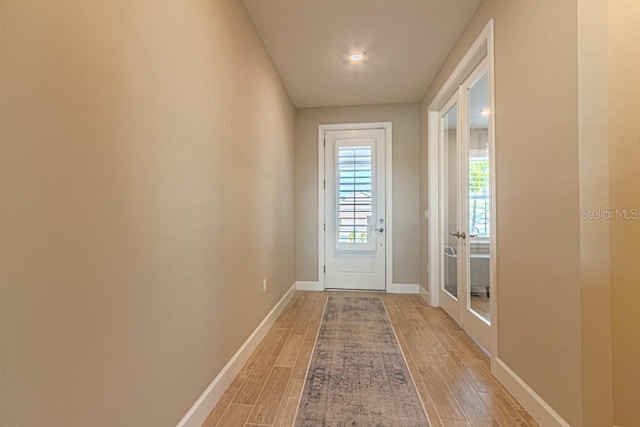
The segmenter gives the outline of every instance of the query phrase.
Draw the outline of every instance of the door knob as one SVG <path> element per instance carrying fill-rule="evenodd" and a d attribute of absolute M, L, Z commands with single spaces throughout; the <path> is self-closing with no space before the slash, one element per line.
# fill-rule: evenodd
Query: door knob
<path fill-rule="evenodd" d="M 378 229 L 374 229 L 377 231 L 382 233 L 383 231 L 384 233 L 384 228 L 380 228 Z"/>
<path fill-rule="evenodd" d="M 457 231 L 455 232 L 451 232 L 450 235 L 459 238 L 466 239 L 466 234 L 465 232 L 461 232 Z"/>

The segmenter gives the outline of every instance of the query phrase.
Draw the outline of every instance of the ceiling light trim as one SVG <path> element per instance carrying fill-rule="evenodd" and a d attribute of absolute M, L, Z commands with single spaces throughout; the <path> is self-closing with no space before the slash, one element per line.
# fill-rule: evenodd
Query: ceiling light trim
<path fill-rule="evenodd" d="M 349 57 L 350 62 L 355 63 L 362 63 L 366 57 L 366 51 L 362 50 L 354 50 L 350 52 Z"/>

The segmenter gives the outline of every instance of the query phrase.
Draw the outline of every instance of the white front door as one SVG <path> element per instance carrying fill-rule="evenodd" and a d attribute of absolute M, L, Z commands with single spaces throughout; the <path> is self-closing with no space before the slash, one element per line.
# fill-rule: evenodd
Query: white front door
<path fill-rule="evenodd" d="M 324 135 L 325 179 L 324 191 L 325 203 L 325 269 L 325 289 L 385 290 L 386 266 L 385 180 L 385 129 L 352 129 L 350 130 L 327 130 Z"/>

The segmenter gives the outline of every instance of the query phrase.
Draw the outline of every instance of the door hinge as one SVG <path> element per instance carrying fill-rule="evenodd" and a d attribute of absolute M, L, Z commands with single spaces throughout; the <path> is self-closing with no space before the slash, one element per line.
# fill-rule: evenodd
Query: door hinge
<path fill-rule="evenodd" d="M 323 271 L 326 275 L 326 266 L 327 265 L 323 266 Z"/>
<path fill-rule="evenodd" d="M 323 147 L 326 147 L 326 137 L 323 141 Z"/>
<path fill-rule="evenodd" d="M 323 231 L 326 231 L 326 223 L 324 223 L 323 226 Z"/>
<path fill-rule="evenodd" d="M 323 188 L 326 189 L 326 180 L 323 180 Z"/>

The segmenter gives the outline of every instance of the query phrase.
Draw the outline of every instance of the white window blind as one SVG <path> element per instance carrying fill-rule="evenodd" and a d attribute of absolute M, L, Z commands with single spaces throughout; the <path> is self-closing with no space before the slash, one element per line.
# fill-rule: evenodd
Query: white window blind
<path fill-rule="evenodd" d="M 373 215 L 372 208 L 373 177 L 372 168 L 372 146 L 339 146 L 337 154 L 337 183 L 338 187 L 337 196 L 337 223 L 338 243 L 366 244 L 370 241 L 369 230 L 369 218 Z"/>

